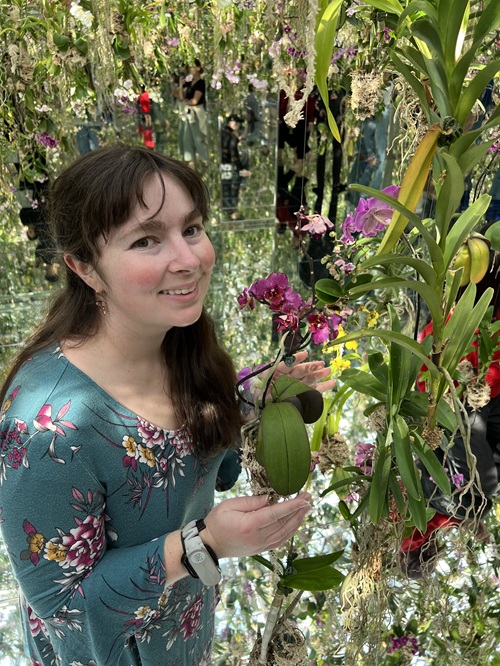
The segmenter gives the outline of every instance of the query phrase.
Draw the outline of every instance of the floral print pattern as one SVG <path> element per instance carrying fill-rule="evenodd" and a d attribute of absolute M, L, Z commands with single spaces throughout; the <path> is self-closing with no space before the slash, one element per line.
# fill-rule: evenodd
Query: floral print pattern
<path fill-rule="evenodd" d="M 163 561 L 163 536 L 194 518 L 204 517 L 211 507 L 221 456 L 211 461 L 201 461 L 196 455 L 191 437 L 185 429 L 168 431 L 123 408 L 54 349 L 35 355 L 19 372 L 0 413 L 0 525 L 20 587 L 26 650 L 33 664 L 44 666 L 66 663 L 72 666 L 140 666 L 144 661 L 175 666 L 209 663 L 216 597 L 213 589 L 205 588 L 199 581 L 186 577 L 170 588 L 164 588 L 168 563 Z"/>

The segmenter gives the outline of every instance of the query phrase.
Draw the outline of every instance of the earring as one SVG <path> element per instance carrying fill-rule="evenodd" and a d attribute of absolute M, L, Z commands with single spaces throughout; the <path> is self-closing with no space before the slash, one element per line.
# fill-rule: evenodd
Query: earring
<path fill-rule="evenodd" d="M 106 315 L 107 313 L 106 303 L 104 299 L 97 294 L 96 295 L 96 305 L 99 309 L 102 315 Z"/>

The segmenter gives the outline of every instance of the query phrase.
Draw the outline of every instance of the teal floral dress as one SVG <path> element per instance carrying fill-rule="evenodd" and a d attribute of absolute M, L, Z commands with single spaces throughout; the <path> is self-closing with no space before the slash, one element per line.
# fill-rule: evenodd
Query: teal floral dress
<path fill-rule="evenodd" d="M 182 429 L 170 431 L 159 428 L 123 407 L 65 358 L 59 348 L 52 347 L 28 360 L 16 375 L 0 413 L 0 526 L 20 591 L 20 603 L 26 649 L 33 666 L 199 666 L 209 664 L 217 590 L 188 577 L 165 589 L 165 577 L 169 564 L 163 560 L 164 537 L 191 520 L 205 517 L 213 506 L 215 485 L 227 488 L 237 479 L 238 470 L 233 451 L 205 461 L 195 455 L 189 433 Z"/>

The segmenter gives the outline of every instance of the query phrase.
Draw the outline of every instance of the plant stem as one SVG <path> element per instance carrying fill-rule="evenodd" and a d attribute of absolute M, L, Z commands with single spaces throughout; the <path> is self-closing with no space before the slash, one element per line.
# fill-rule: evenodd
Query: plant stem
<path fill-rule="evenodd" d="M 276 625 L 278 620 L 279 614 L 283 602 L 284 594 L 278 590 L 276 592 L 267 617 L 266 623 L 262 637 L 261 649 L 258 664 L 267 665 L 267 654 L 269 645 Z"/>

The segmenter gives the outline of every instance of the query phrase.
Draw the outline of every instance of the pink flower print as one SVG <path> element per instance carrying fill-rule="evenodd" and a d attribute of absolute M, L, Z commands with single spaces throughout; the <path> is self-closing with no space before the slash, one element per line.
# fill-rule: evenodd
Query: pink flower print
<path fill-rule="evenodd" d="M 62 544 L 67 550 L 66 558 L 59 563 L 63 568 L 74 567 L 79 573 L 91 567 L 103 551 L 105 539 L 104 517 L 88 515 L 83 521 L 75 517 L 77 527 L 70 530 L 70 533 L 62 536 Z"/>
<path fill-rule="evenodd" d="M 145 445 L 151 448 L 157 445 L 164 446 L 165 444 L 165 434 L 164 430 L 143 419 L 140 419 L 137 427 L 139 435 Z"/>
<path fill-rule="evenodd" d="M 183 635 L 185 640 L 189 639 L 198 629 L 200 622 L 200 614 L 203 607 L 203 601 L 199 595 L 197 595 L 194 602 L 182 613 L 180 618 L 181 624 L 180 631 Z"/>
<path fill-rule="evenodd" d="M 48 404 L 43 405 L 33 423 L 36 430 L 42 432 L 50 431 L 66 437 L 66 434 L 60 425 L 76 430 L 77 428 L 72 422 L 61 419 L 68 411 L 71 405 L 71 401 L 69 401 L 61 407 L 56 416 L 55 419 L 52 419 L 52 406 Z"/>
<path fill-rule="evenodd" d="M 39 554 L 44 550 L 46 539 L 42 534 L 38 533 L 35 527 L 30 522 L 25 519 L 23 522 L 23 529 L 27 536 L 26 540 L 28 544 L 28 548 L 20 553 L 20 560 L 30 560 L 35 567 L 40 560 Z"/>
<path fill-rule="evenodd" d="M 175 434 L 171 440 L 171 444 L 175 449 L 177 455 L 182 458 L 193 453 L 194 447 L 191 437 L 188 433 L 183 430 L 178 430 Z"/>
<path fill-rule="evenodd" d="M 11 465 L 12 469 L 17 469 L 23 464 L 23 460 L 25 460 L 26 454 L 26 450 L 25 446 L 20 448 L 15 448 L 7 454 L 7 458 Z"/>
<path fill-rule="evenodd" d="M 46 635 L 46 630 L 44 622 L 36 615 L 31 607 L 27 604 L 27 612 L 30 632 L 33 637 L 38 636 L 41 632 Z M 32 663 L 37 663 L 36 661 Z"/>

